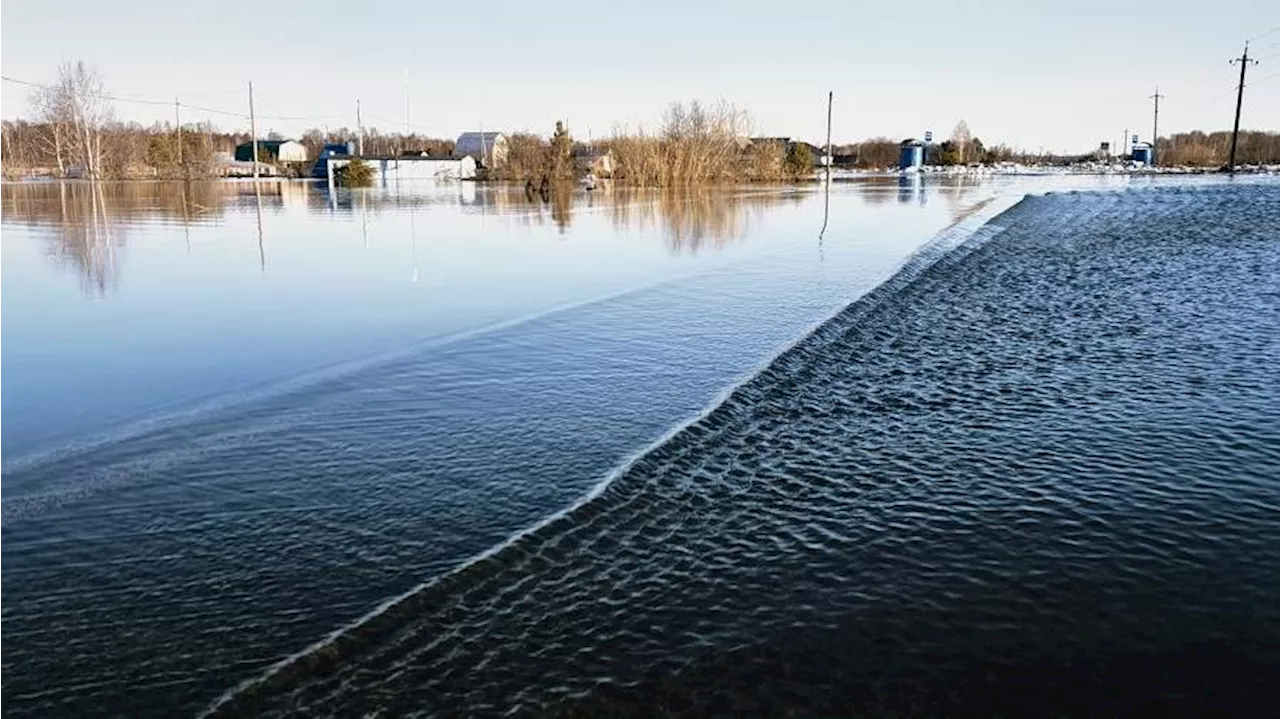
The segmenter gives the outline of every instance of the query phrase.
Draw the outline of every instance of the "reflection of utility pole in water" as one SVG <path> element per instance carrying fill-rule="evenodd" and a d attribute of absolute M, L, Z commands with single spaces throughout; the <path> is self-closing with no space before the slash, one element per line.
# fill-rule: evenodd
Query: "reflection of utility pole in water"
<path fill-rule="evenodd" d="M 257 199 L 257 264 L 265 276 L 266 273 L 266 249 L 262 244 L 262 189 L 257 186 L 257 182 L 253 182 L 253 194 Z"/>
<path fill-rule="evenodd" d="M 360 194 L 361 202 L 362 231 L 363 245 L 364 249 L 367 249 L 368 245 L 367 222 L 367 196 L 363 193 Z"/>
<path fill-rule="evenodd" d="M 413 269 L 412 276 L 412 282 L 416 284 L 419 279 L 419 275 L 418 260 L 416 250 L 416 226 L 415 213 L 412 201 L 410 202 L 411 238 L 411 248 Z"/>
<path fill-rule="evenodd" d="M 187 255 L 190 256 L 191 252 L 191 245 L 189 229 L 189 221 L 188 206 L 185 193 L 186 183 L 184 182 L 180 185 L 181 199 L 181 204 L 183 216 L 184 237 L 185 237 Z"/>

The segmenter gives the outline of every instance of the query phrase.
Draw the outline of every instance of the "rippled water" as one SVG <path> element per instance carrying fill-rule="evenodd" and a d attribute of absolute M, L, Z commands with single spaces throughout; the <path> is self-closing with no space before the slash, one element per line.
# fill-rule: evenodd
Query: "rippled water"
<path fill-rule="evenodd" d="M 580 192 L 531 206 L 520 191 L 469 185 L 406 187 L 331 196 L 301 184 L 253 190 L 251 185 L 3 186 L 3 553 L 4 711 L 6 715 L 155 715 L 194 713 L 228 689 L 398 596 L 575 502 L 620 463 L 690 416 L 816 322 L 885 279 L 929 237 L 998 194 L 1000 187 L 890 182 L 837 186 L 825 237 L 819 242 L 825 204 L 813 189 L 756 188 L 680 193 Z"/>
<path fill-rule="evenodd" d="M 971 711 L 1037 714 L 1151 711 L 1266 715 L 1273 704 L 1280 634 L 1280 186 L 1234 184 L 1030 197 L 952 253 L 939 246 L 786 353 L 714 409 L 629 465 L 595 497 L 467 568 L 426 586 L 226 698 L 219 712 L 252 715 L 467 715 L 546 711 L 586 716 L 661 713 L 935 714 Z"/>

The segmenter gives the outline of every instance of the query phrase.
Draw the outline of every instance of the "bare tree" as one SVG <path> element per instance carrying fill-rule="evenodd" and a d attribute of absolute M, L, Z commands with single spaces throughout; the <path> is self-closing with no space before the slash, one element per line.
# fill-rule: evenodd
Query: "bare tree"
<path fill-rule="evenodd" d="M 32 94 L 30 100 L 36 115 L 36 121 L 43 131 L 38 134 L 46 154 L 55 158 L 58 176 L 65 177 L 67 173 L 68 155 L 70 151 L 70 139 L 72 131 L 72 113 L 65 94 L 60 85 L 37 88 Z"/>
<path fill-rule="evenodd" d="M 954 128 L 950 138 L 958 151 L 960 164 L 968 163 L 970 157 L 970 153 L 972 141 L 972 135 L 965 121 L 961 119 Z"/>
<path fill-rule="evenodd" d="M 51 138 L 60 173 L 65 175 L 67 168 L 66 161 L 68 157 L 80 165 L 85 177 L 98 180 L 102 175 L 102 129 L 112 118 L 112 109 L 103 91 L 103 83 L 97 72 L 80 61 L 65 62 L 60 66 L 55 84 L 39 91 L 33 99 L 41 118 L 50 128 Z"/>

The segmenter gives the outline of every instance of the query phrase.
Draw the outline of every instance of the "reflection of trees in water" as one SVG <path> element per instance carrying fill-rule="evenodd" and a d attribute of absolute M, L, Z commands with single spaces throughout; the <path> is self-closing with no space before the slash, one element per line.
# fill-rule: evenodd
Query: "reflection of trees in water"
<path fill-rule="evenodd" d="M 56 224 L 63 221 L 63 202 L 66 197 L 89 197 L 96 191 L 112 217 L 117 221 L 141 217 L 159 216 L 170 219 L 194 221 L 221 213 L 227 199 L 242 192 L 253 194 L 252 186 L 247 183 L 207 182 L 105 182 L 93 184 L 85 182 L 10 183 L 3 186 L 3 192 L 6 222 L 15 221 L 27 224 Z"/>
<path fill-rule="evenodd" d="M 79 272 L 84 293 L 104 296 L 109 288 L 115 290 L 117 277 L 117 249 L 123 249 L 124 236 L 119 223 L 113 220 L 107 210 L 107 202 L 101 189 L 97 183 L 68 185 L 60 183 L 60 207 L 62 214 L 55 239 L 50 248 L 52 256 L 62 265 L 75 267 Z"/>
<path fill-rule="evenodd" d="M 799 203 L 804 195 L 788 188 L 701 187 L 697 188 L 638 188 L 609 183 L 600 185 L 591 193 L 569 183 L 554 184 L 544 196 L 536 186 L 530 191 L 522 184 L 502 184 L 487 186 L 478 195 L 486 207 L 495 208 L 522 224 L 534 226 L 552 222 L 563 235 L 572 224 L 575 211 L 598 209 L 607 214 L 617 231 L 660 232 L 674 251 L 694 251 L 709 246 L 719 247 L 745 235 L 753 218 L 760 215 L 770 206 L 783 202 Z"/>
<path fill-rule="evenodd" d="M 59 265 L 74 268 L 81 279 L 84 293 L 102 296 L 117 286 L 120 252 L 126 245 L 126 229 L 133 219 L 160 217 L 186 223 L 219 211 L 227 192 L 225 183 L 115 183 L 59 182 L 6 185 L 3 189 L 5 222 L 52 228 L 49 254 Z"/>
<path fill-rule="evenodd" d="M 808 194 L 784 187 L 745 186 L 681 188 L 629 188 L 605 183 L 590 193 L 568 182 L 550 187 L 545 197 L 535 189 L 532 199 L 522 183 L 441 183 L 396 185 L 357 191 L 340 190 L 335 194 L 313 183 L 249 182 L 145 182 L 93 183 L 65 182 L 4 184 L 2 191 L 5 223 L 39 226 L 51 240 L 50 255 L 61 265 L 74 268 L 84 282 L 86 293 L 104 295 L 115 287 L 119 251 L 126 246 L 126 230 L 133 225 L 154 225 L 157 220 L 186 228 L 219 221 L 228 210 L 258 212 L 259 249 L 262 253 L 263 212 L 275 213 L 295 208 L 310 214 L 358 214 L 360 231 L 367 244 L 370 218 L 382 213 L 399 214 L 433 206 L 452 208 L 457 212 L 502 216 L 527 225 L 553 224 L 562 234 L 568 231 L 577 213 L 606 214 L 617 231 L 636 230 L 661 233 L 673 252 L 694 251 L 709 247 L 721 247 L 745 235 L 756 218 L 772 206 L 785 202 L 798 203 Z"/>
<path fill-rule="evenodd" d="M 784 188 L 753 189 L 704 187 L 639 189 L 638 188 L 614 188 L 609 214 L 616 229 L 660 230 L 671 250 L 695 252 L 709 246 L 719 248 L 744 236 L 752 223 L 768 208 L 784 202 L 799 203 L 803 198 L 803 194 Z"/>

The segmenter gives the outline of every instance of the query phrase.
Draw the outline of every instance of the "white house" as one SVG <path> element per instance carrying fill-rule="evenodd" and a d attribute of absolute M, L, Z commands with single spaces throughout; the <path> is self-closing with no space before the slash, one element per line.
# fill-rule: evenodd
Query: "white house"
<path fill-rule="evenodd" d="M 363 160 L 376 171 L 378 185 L 401 180 L 473 180 L 476 174 L 476 161 L 470 156 L 451 158 L 420 156 L 406 156 L 402 157 L 375 159 L 367 158 Z M 329 166 L 335 171 L 350 162 L 350 158 L 335 158 L 328 159 Z"/>
<path fill-rule="evenodd" d="M 475 159 L 483 168 L 498 168 L 506 161 L 508 150 L 508 144 L 507 137 L 502 132 L 464 132 L 458 138 L 455 144 L 454 155 L 458 157 L 469 156 Z"/>

